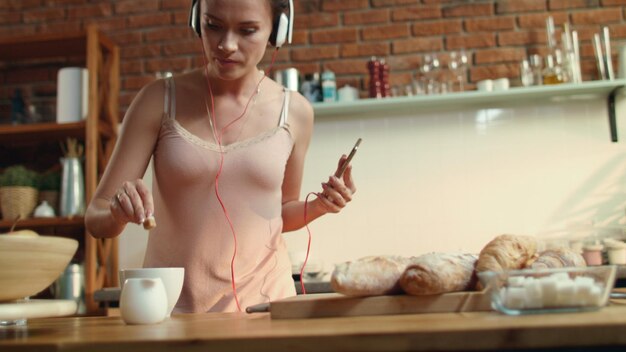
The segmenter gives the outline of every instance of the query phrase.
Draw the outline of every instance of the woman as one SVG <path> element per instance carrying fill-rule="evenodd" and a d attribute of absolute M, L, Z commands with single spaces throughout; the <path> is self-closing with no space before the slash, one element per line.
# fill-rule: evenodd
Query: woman
<path fill-rule="evenodd" d="M 142 223 L 153 214 L 158 224 L 150 233 L 144 263 L 145 267 L 185 267 L 185 284 L 176 308 L 178 312 L 235 311 L 248 306 L 295 295 L 290 263 L 281 233 L 304 227 L 305 202 L 299 200 L 305 156 L 314 126 L 312 106 L 299 94 L 286 91 L 282 86 L 264 76 L 257 66 L 263 57 L 272 31 L 272 23 L 282 10 L 282 0 L 200 0 L 201 39 L 206 61 L 206 67 L 169 79 L 155 81 L 142 89 L 131 104 L 124 119 L 118 142 L 86 214 L 86 227 L 94 237 L 113 237 L 120 234 L 128 222 Z M 356 190 L 349 165 L 342 178 L 331 176 L 314 199 L 306 204 L 307 222 L 326 214 L 339 212 L 351 199 Z M 141 180 L 152 156 L 154 160 L 154 179 L 152 193 Z"/>

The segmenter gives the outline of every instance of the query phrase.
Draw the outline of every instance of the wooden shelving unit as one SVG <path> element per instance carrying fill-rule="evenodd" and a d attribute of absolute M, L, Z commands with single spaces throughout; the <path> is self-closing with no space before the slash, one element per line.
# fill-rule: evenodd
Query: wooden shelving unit
<path fill-rule="evenodd" d="M 47 123 L 24 125 L 0 125 L 0 143 L 3 147 L 19 149 L 25 145 L 31 145 L 39 143 L 63 141 L 69 137 L 78 139 L 85 144 L 85 154 L 84 169 L 86 202 L 93 197 L 98 182 L 110 157 L 117 138 L 119 82 L 119 48 L 94 25 L 90 25 L 83 31 L 71 33 L 45 34 L 0 38 L 0 63 L 14 63 L 19 60 L 37 60 L 40 66 L 45 59 L 77 57 L 84 58 L 89 74 L 89 109 L 87 118 L 82 122 L 60 124 L 54 123 Z M 96 314 L 99 308 L 93 297 L 94 292 L 105 287 L 117 286 L 118 276 L 117 239 L 96 239 L 86 231 L 83 217 L 60 218 L 26 219 L 19 222 L 16 228 L 46 229 L 55 233 L 55 229 L 72 233 L 82 233 L 81 248 L 84 253 L 85 277 L 85 292 L 88 314 Z M 0 221 L 0 232 L 5 231 L 13 225 L 13 221 Z"/>

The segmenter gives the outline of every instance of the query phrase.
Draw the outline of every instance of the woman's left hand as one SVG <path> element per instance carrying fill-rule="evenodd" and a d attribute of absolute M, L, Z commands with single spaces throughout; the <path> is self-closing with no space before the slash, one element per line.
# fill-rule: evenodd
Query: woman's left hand
<path fill-rule="evenodd" d="M 322 183 L 323 191 L 317 195 L 323 205 L 327 208 L 328 212 L 335 213 L 339 212 L 351 201 L 356 189 L 352 175 L 352 166 L 351 164 L 347 166 L 342 177 L 337 177 L 333 175 L 329 177 L 328 182 Z M 344 154 L 339 160 L 337 170 L 339 170 L 347 158 Z"/>

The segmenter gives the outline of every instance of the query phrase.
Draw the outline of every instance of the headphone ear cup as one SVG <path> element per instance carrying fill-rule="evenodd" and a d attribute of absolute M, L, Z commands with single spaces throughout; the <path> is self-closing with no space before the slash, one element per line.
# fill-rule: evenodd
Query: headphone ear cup
<path fill-rule="evenodd" d="M 197 0 L 193 0 L 195 1 L 192 1 L 192 6 L 190 11 L 189 20 L 189 26 L 193 29 L 197 36 L 201 37 L 200 15 L 199 10 L 199 4 Z"/>
<path fill-rule="evenodd" d="M 274 24 L 274 28 L 270 37 L 270 43 L 275 47 L 279 48 L 286 42 L 289 29 L 289 19 L 287 15 L 283 13 L 279 17 Z"/>

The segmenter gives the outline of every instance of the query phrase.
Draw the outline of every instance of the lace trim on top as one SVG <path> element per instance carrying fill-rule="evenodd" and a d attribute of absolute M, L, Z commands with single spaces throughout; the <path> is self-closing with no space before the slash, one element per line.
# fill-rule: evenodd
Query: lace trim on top
<path fill-rule="evenodd" d="M 163 123 L 163 125 L 170 126 L 182 137 L 189 142 L 206 149 L 219 152 L 221 147 L 215 143 L 204 140 L 185 129 L 177 120 L 167 119 Z M 247 147 L 254 144 L 264 141 L 276 134 L 279 130 L 284 129 L 288 134 L 291 139 L 292 139 L 291 131 L 290 131 L 288 122 L 282 126 L 278 126 L 273 129 L 260 134 L 254 137 L 222 146 L 221 151 L 226 152 Z"/>
<path fill-rule="evenodd" d="M 285 129 L 293 143 L 293 137 L 287 121 L 288 117 L 288 111 L 290 94 L 289 90 L 284 89 L 285 95 L 278 126 L 273 129 L 262 133 L 254 137 L 240 141 L 235 142 L 228 145 L 222 145 L 222 148 L 215 143 L 206 141 L 193 134 L 185 128 L 175 119 L 176 109 L 175 80 L 171 77 L 167 77 L 165 81 L 164 112 L 162 126 L 172 126 L 176 132 L 188 141 L 203 148 L 218 152 L 221 150 L 225 152 L 246 147 L 258 143 L 267 139 L 274 135 L 281 129 Z"/>

